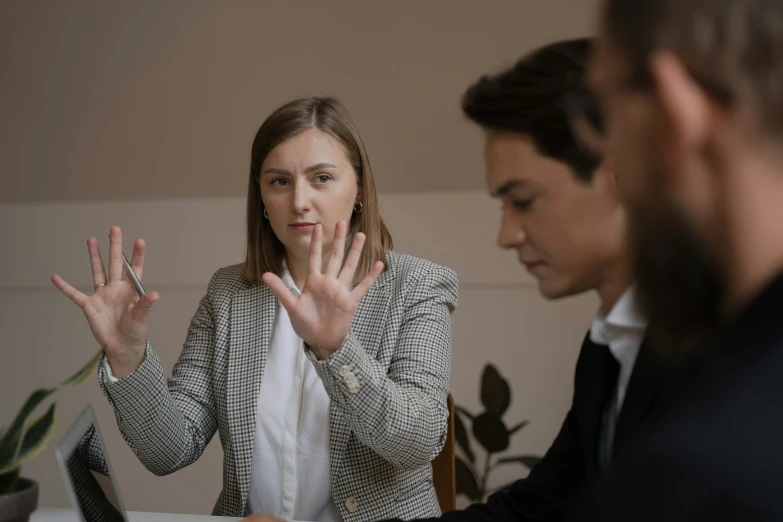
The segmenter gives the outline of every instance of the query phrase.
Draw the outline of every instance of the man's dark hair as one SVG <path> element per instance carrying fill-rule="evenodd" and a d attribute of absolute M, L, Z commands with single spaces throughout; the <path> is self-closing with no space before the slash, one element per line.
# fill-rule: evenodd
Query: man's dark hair
<path fill-rule="evenodd" d="M 563 162 L 570 166 L 577 178 L 589 183 L 601 160 L 580 144 L 574 135 L 570 124 L 568 107 L 576 101 L 581 111 L 595 124 L 600 127 L 601 121 L 596 100 L 585 88 L 585 74 L 593 45 L 591 39 L 575 39 L 551 44 L 537 50 L 523 58 L 510 69 L 492 76 L 484 76 L 466 91 L 462 103 L 464 113 L 473 121 L 487 130 L 507 131 L 530 136 L 541 154 Z"/>

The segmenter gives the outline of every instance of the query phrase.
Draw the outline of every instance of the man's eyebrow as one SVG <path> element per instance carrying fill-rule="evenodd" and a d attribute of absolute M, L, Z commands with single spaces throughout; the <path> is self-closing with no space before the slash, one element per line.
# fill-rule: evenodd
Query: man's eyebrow
<path fill-rule="evenodd" d="M 509 192 L 518 187 L 528 185 L 530 181 L 522 179 L 516 180 L 511 180 L 507 182 L 497 189 L 490 195 L 495 198 L 502 197 L 508 194 Z"/>

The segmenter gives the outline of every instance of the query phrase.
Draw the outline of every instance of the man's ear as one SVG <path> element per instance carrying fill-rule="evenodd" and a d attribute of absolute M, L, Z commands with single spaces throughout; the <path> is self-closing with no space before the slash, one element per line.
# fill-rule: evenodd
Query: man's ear
<path fill-rule="evenodd" d="M 650 60 L 650 68 L 663 119 L 664 127 L 669 142 L 674 148 L 675 154 L 679 155 L 688 150 L 701 147 L 707 139 L 712 125 L 711 108 L 712 104 L 709 95 L 691 76 L 680 59 L 670 52 L 662 52 L 654 53 Z"/>
<path fill-rule="evenodd" d="M 604 180 L 611 191 L 619 195 L 619 187 L 621 180 L 618 176 L 618 174 L 615 161 L 612 155 L 608 154 L 603 157 L 600 165 L 595 170 L 593 174 L 594 182 L 600 177 Z"/>
<path fill-rule="evenodd" d="M 617 174 L 616 163 L 613 156 L 610 154 L 606 154 L 602 159 L 601 165 L 598 167 L 606 170 L 610 174 L 611 174 L 614 179 L 617 180 Z"/>

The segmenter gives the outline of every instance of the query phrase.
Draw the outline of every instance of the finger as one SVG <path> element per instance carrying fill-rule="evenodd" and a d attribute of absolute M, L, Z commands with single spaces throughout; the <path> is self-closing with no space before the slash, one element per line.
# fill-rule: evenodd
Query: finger
<path fill-rule="evenodd" d="M 357 269 L 361 254 L 366 238 L 365 234 L 360 232 L 355 235 L 351 248 L 338 279 L 343 283 L 347 285 L 350 285 L 354 278 Z"/>
<path fill-rule="evenodd" d="M 334 238 L 332 244 L 330 257 L 326 269 L 326 275 L 337 278 L 340 272 L 344 255 L 345 244 L 347 232 L 347 223 L 341 220 L 336 225 Z"/>
<path fill-rule="evenodd" d="M 104 266 L 97 239 L 93 238 L 89 238 L 87 243 L 91 266 L 93 282 L 95 286 L 106 283 L 107 279 Z"/>
<path fill-rule="evenodd" d="M 58 275 L 53 275 L 51 278 L 52 283 L 64 294 L 76 304 L 80 307 L 83 307 L 86 302 L 88 297 L 67 283 Z"/>
<path fill-rule="evenodd" d="M 291 291 L 285 283 L 276 275 L 270 272 L 262 274 L 262 279 L 265 283 L 286 309 L 290 313 L 297 303 L 298 299 Z"/>
<path fill-rule="evenodd" d="M 120 228 L 114 225 L 110 230 L 110 244 L 108 273 L 109 277 L 108 282 L 118 281 L 122 280 L 123 267 L 122 254 L 122 233 Z"/>
<path fill-rule="evenodd" d="M 322 227 L 320 224 L 316 224 L 311 234 L 311 241 L 309 255 L 308 273 L 320 274 L 322 270 Z"/>
<path fill-rule="evenodd" d="M 134 244 L 131 261 L 131 266 L 138 279 L 141 281 L 142 277 L 146 247 L 145 243 L 143 239 L 138 239 Z"/>
<path fill-rule="evenodd" d="M 383 271 L 384 263 L 378 260 L 373 266 L 370 272 L 354 289 L 351 293 L 359 302 L 362 299 L 378 279 Z"/>
<path fill-rule="evenodd" d="M 160 297 L 157 292 L 148 292 L 132 305 L 131 312 L 132 319 L 142 325 L 147 325 L 150 312 L 152 310 L 152 306 Z"/>

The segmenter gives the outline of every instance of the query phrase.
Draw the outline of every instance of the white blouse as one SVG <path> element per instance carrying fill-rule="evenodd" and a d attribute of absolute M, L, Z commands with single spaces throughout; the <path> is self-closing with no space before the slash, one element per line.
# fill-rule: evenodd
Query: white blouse
<path fill-rule="evenodd" d="M 281 519 L 323 522 L 341 522 L 342 518 L 332 498 L 329 450 L 330 423 L 329 418 L 330 399 L 313 365 L 305 354 L 303 342 L 294 331 L 288 313 L 279 303 L 257 402 L 255 435 L 247 513 L 264 513 Z M 296 295 L 301 294 L 287 271 L 281 278 Z"/>

